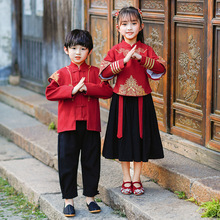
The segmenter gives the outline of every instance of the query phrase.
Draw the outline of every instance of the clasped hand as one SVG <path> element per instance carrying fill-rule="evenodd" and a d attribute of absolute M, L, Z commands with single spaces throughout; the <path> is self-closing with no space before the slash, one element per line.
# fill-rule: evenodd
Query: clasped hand
<path fill-rule="evenodd" d="M 136 46 L 136 44 L 128 53 L 124 59 L 124 63 L 127 63 L 132 57 L 132 59 L 141 60 L 142 58 L 142 56 L 136 52 L 135 53 Z"/>
<path fill-rule="evenodd" d="M 82 92 L 87 91 L 87 88 L 85 84 L 84 85 L 85 77 L 82 77 L 78 84 L 74 87 L 72 91 L 72 95 L 76 94 L 78 92 Z"/>

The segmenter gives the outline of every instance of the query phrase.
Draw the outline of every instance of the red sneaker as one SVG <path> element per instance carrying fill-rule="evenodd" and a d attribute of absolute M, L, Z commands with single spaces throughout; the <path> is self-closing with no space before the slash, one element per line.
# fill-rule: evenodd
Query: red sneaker
<path fill-rule="evenodd" d="M 123 194 L 127 195 L 132 194 L 132 182 L 123 182 L 121 189 L 122 194 Z M 130 184 L 130 186 L 126 187 L 125 184 Z"/>
<path fill-rule="evenodd" d="M 133 187 L 133 193 L 136 195 L 140 195 L 144 194 L 144 189 L 141 182 L 134 182 L 132 183 Z M 134 185 L 135 183 L 141 185 L 139 187 L 135 187 Z"/>

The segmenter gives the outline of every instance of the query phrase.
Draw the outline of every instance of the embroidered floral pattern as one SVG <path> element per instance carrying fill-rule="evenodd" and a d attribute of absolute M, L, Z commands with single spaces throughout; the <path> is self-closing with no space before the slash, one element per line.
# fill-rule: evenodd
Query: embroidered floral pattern
<path fill-rule="evenodd" d="M 124 194 L 131 194 L 132 192 L 133 191 L 129 188 L 121 188 L 121 192 Z"/>
<path fill-rule="evenodd" d="M 120 48 L 118 51 L 117 49 L 115 50 L 119 53 L 123 53 L 124 56 L 126 56 L 130 50 L 128 49 Z M 135 52 L 140 53 L 145 53 L 147 50 L 148 49 L 144 50 L 143 48 L 139 48 L 135 50 Z"/>
<path fill-rule="evenodd" d="M 58 82 L 59 78 L 59 73 L 57 71 L 51 75 L 50 78 L 50 79 L 55 80 L 56 83 L 59 84 Z"/>
<path fill-rule="evenodd" d="M 111 62 L 104 60 L 102 60 L 100 67 L 100 72 L 99 75 L 106 67 L 107 69 L 107 66 L 111 64 Z"/>
<path fill-rule="evenodd" d="M 136 79 L 134 79 L 131 75 L 130 78 L 127 79 L 124 85 L 120 85 L 119 91 L 120 95 L 136 96 L 140 96 L 147 95 L 142 86 L 139 86 Z"/>

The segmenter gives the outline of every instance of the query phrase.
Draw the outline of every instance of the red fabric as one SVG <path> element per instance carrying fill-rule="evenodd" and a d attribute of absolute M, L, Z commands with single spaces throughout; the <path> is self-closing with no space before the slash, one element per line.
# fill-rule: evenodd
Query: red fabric
<path fill-rule="evenodd" d="M 110 85 L 105 82 L 101 82 L 98 76 L 99 69 L 95 67 L 87 65 L 86 63 L 81 64 L 80 68 L 72 62 L 69 66 L 63 68 L 55 72 L 48 80 L 50 83 L 47 87 L 45 92 L 47 100 L 54 101 L 58 101 L 58 126 L 57 131 L 60 132 L 72 130 L 76 130 L 76 120 L 87 120 L 87 130 L 101 131 L 100 115 L 100 111 L 98 98 L 106 99 L 112 97 L 112 89 Z M 75 85 L 79 82 L 82 77 L 85 77 L 85 84 L 87 88 L 87 93 L 81 93 L 79 92 L 72 96 L 72 91 Z"/>
<path fill-rule="evenodd" d="M 143 96 L 148 94 L 152 91 L 149 84 L 148 80 L 148 76 L 146 72 L 147 68 L 145 65 L 147 63 L 146 59 L 150 58 L 154 60 L 154 65 L 150 66 L 150 70 L 157 74 L 165 73 L 165 67 L 161 63 L 157 61 L 159 58 L 155 53 L 151 47 L 138 41 L 137 43 L 132 46 L 124 41 L 116 45 L 110 50 L 105 58 L 102 62 L 100 70 L 100 77 L 104 80 L 108 80 L 113 77 L 117 76 L 117 80 L 113 91 L 119 95 L 130 96 Z M 143 56 L 140 62 L 134 59 L 130 59 L 128 63 L 124 64 L 123 60 L 127 54 L 136 44 L 136 52 Z"/>
<path fill-rule="evenodd" d="M 138 106 L 139 110 L 138 108 L 139 112 L 139 126 L 140 138 L 143 138 L 143 97 L 138 97 Z"/>
<path fill-rule="evenodd" d="M 122 138 L 123 134 L 123 96 L 119 96 L 119 102 L 118 117 L 118 127 L 117 136 L 118 138 Z"/>

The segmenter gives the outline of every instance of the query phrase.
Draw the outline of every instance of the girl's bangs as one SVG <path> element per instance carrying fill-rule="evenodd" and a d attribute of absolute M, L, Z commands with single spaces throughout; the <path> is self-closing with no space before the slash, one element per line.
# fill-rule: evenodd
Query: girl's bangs
<path fill-rule="evenodd" d="M 124 12 L 119 18 L 119 26 L 123 20 L 127 20 L 131 21 L 136 19 L 139 20 L 138 16 L 135 12 L 127 11 L 128 12 Z"/>

